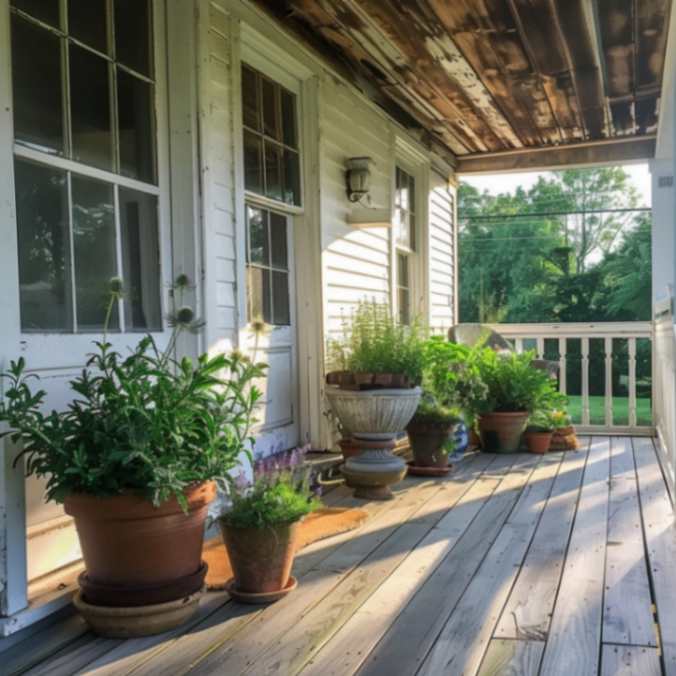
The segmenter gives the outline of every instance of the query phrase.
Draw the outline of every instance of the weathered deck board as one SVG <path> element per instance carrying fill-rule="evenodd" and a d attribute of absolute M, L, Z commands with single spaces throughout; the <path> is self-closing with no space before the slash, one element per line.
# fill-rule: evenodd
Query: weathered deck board
<path fill-rule="evenodd" d="M 608 524 L 608 539 L 606 555 L 606 575 L 602 639 L 604 643 L 650 646 L 657 646 L 651 607 L 651 595 L 647 569 L 632 445 L 630 438 L 614 438 L 611 442 L 611 467 L 610 502 Z"/>
<path fill-rule="evenodd" d="M 657 649 L 645 647 L 633 646 L 604 645 L 602 651 L 601 676 L 660 676 L 662 672 L 660 661 Z"/>
<path fill-rule="evenodd" d="M 601 631 L 609 488 L 609 438 L 593 438 L 591 444 L 583 481 L 579 502 L 559 591 L 554 608 L 548 638 L 543 657 L 542 672 L 548 676 L 574 676 L 596 675 L 599 661 Z"/>
<path fill-rule="evenodd" d="M 443 673 L 458 673 L 473 674 L 477 672 L 488 646 L 496 624 L 532 538 L 549 496 L 562 459 L 562 454 L 547 454 L 531 475 L 515 506 L 476 574 L 446 623 L 418 673 L 422 676 L 432 676 Z"/>
<path fill-rule="evenodd" d="M 194 668 L 194 674 L 212 673 L 219 664 L 233 673 L 293 673 L 302 667 L 325 633 L 331 633 L 339 628 L 379 584 L 391 574 L 402 560 L 444 515 L 453 504 L 475 481 L 472 475 L 469 481 L 448 481 L 431 483 L 436 488 L 411 516 L 410 520 L 397 528 L 357 566 L 337 584 L 330 586 L 325 582 L 331 579 L 336 570 L 341 570 L 351 563 L 349 549 L 337 552 L 335 556 L 320 563 L 307 577 L 322 581 L 318 588 L 325 589 L 325 596 L 311 606 L 306 603 L 285 614 L 284 618 L 258 618 L 243 635 L 236 637 L 221 649 L 212 652 Z M 497 458 L 490 465 L 497 473 L 507 474 L 514 459 Z M 392 514 L 392 521 L 401 525 L 401 519 Z"/>
<path fill-rule="evenodd" d="M 371 675 L 412 674 L 417 671 L 456 604 L 469 584 L 512 510 L 537 461 L 525 459 L 518 470 L 514 470 L 501 483 L 452 550 L 425 582 L 365 661 L 358 673 Z"/>
<path fill-rule="evenodd" d="M 583 450 L 578 452 L 567 452 L 525 560 L 496 629 L 495 637 L 546 640 L 552 610 L 555 601 L 574 517 L 589 444 L 589 439 L 583 441 Z"/>
<path fill-rule="evenodd" d="M 673 511 L 656 454 L 651 439 L 633 439 L 635 461 L 637 466 L 643 525 L 645 534 L 651 576 L 655 597 L 665 672 L 669 676 L 676 674 L 676 574 L 676 529 Z"/>
<path fill-rule="evenodd" d="M 537 676 L 544 647 L 544 641 L 493 639 L 490 643 L 479 672 L 477 676 Z"/>

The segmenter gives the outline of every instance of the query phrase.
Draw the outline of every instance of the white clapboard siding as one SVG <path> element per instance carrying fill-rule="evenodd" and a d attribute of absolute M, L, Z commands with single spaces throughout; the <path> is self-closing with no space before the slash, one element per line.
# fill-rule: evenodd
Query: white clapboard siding
<path fill-rule="evenodd" d="M 428 203 L 429 217 L 429 259 L 427 263 L 429 284 L 429 322 L 432 329 L 443 333 L 456 322 L 454 305 L 455 295 L 455 190 L 450 187 L 447 179 L 432 171 L 430 175 L 430 190 Z"/>
<path fill-rule="evenodd" d="M 235 199 L 232 164 L 234 154 L 232 106 L 239 105 L 239 97 L 233 95 L 232 62 L 232 43 L 229 18 L 218 4 L 210 2 L 208 30 L 200 61 L 201 75 L 200 110 L 202 169 L 204 199 L 203 206 L 205 288 L 206 344 L 221 349 L 227 349 L 234 344 L 236 325 L 236 260 L 234 203 Z"/>

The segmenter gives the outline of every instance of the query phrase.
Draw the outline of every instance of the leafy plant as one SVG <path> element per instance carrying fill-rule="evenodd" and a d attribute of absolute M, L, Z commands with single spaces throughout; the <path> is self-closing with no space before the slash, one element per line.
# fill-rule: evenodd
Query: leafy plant
<path fill-rule="evenodd" d="M 552 411 L 545 409 L 538 409 L 529 416 L 528 423 L 528 430 L 536 432 L 552 432 L 555 428 L 555 424 Z"/>
<path fill-rule="evenodd" d="M 1 375 L 9 383 L 4 402 L 0 402 L 0 421 L 8 424 L 7 435 L 22 447 L 21 455 L 25 456 L 27 473 L 47 478 L 47 497 L 58 502 L 73 493 L 107 496 L 130 492 L 145 497 L 157 505 L 174 495 L 186 507 L 183 490 L 192 483 L 219 478 L 229 482 L 231 470 L 236 467 L 242 452 L 247 453 L 254 410 L 261 396 L 253 381 L 265 375 L 265 365 L 254 363 L 239 353 L 200 356 L 194 364 L 188 357 L 178 360 L 171 355 L 179 332 L 198 329 L 191 308 L 181 307 L 169 318 L 173 329 L 167 350 L 161 352 L 152 336 L 142 338 L 128 356 L 120 354 L 104 339 L 96 345 L 80 375 L 69 383 L 75 397 L 64 412 L 42 412 L 46 392 L 31 389 L 24 359 L 12 362 L 9 371 Z M 111 302 L 107 315 L 120 292 L 111 285 Z"/>
<path fill-rule="evenodd" d="M 566 410 L 558 409 L 551 412 L 551 420 L 554 430 L 559 429 L 567 427 L 571 425 L 572 421 L 570 416 Z"/>
<path fill-rule="evenodd" d="M 321 503 L 315 498 L 308 488 L 306 481 L 296 482 L 288 472 L 272 476 L 265 476 L 257 480 L 248 492 L 234 494 L 231 508 L 220 517 L 229 525 L 236 528 L 259 528 L 297 521 L 319 507 Z"/>
<path fill-rule="evenodd" d="M 553 404 L 562 400 L 562 396 L 557 392 L 554 380 L 543 370 L 533 367 L 532 362 L 535 357 L 535 352 L 526 352 L 519 354 L 512 352 L 498 352 L 484 347 L 479 352 L 476 364 L 481 379 L 486 387 L 485 395 L 475 400 L 472 405 L 478 413 L 532 411 L 538 408 L 553 408 Z"/>
<path fill-rule="evenodd" d="M 412 382 L 418 384 L 422 379 L 424 331 L 421 325 L 415 320 L 410 326 L 401 325 L 396 321 L 387 305 L 370 302 L 361 302 L 349 321 L 344 320 L 342 340 L 332 341 L 329 351 L 329 357 L 333 363 L 343 365 L 344 369 L 356 373 L 386 373 L 406 375 Z"/>
<path fill-rule="evenodd" d="M 413 419 L 416 423 L 422 423 L 448 425 L 461 421 L 461 414 L 459 409 L 446 406 L 442 404 L 430 393 L 424 392 Z"/>

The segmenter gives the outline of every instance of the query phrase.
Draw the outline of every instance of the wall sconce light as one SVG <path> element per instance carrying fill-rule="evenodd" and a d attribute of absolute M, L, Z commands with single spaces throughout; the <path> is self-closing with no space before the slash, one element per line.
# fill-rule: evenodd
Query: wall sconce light
<path fill-rule="evenodd" d="M 368 195 L 370 190 L 370 184 L 372 159 L 369 157 L 357 157 L 347 159 L 345 164 L 346 168 L 347 195 L 350 202 L 358 202 L 364 197 Z"/>

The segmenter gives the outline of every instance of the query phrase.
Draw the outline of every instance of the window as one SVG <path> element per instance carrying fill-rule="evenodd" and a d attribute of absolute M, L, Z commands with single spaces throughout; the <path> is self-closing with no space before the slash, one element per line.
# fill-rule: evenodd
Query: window
<path fill-rule="evenodd" d="M 244 168 L 245 190 L 292 205 L 300 205 L 300 167 L 296 113 L 296 96 L 249 66 L 242 65 L 242 114 L 244 129 Z"/>
<path fill-rule="evenodd" d="M 400 167 L 396 167 L 395 204 L 395 238 L 397 245 L 414 251 L 416 247 L 416 217 L 415 182 L 414 178 Z"/>
<path fill-rule="evenodd" d="M 125 300 L 114 312 L 110 328 L 121 330 L 161 330 L 160 258 L 157 210 L 158 206 L 152 49 L 152 20 L 149 0 L 11 0 L 12 12 L 11 44 L 15 142 L 15 180 L 19 259 L 21 324 L 23 332 L 97 332 L 103 327 L 110 277 L 121 276 L 125 284 Z"/>
<path fill-rule="evenodd" d="M 271 211 L 247 205 L 247 300 L 249 321 L 262 320 L 271 325 L 290 325 L 289 274 L 287 235 L 287 217 Z"/>
<path fill-rule="evenodd" d="M 410 324 L 411 318 L 411 295 L 409 261 L 409 257 L 406 253 L 397 252 L 397 299 L 398 319 L 400 324 L 406 325 Z"/>

